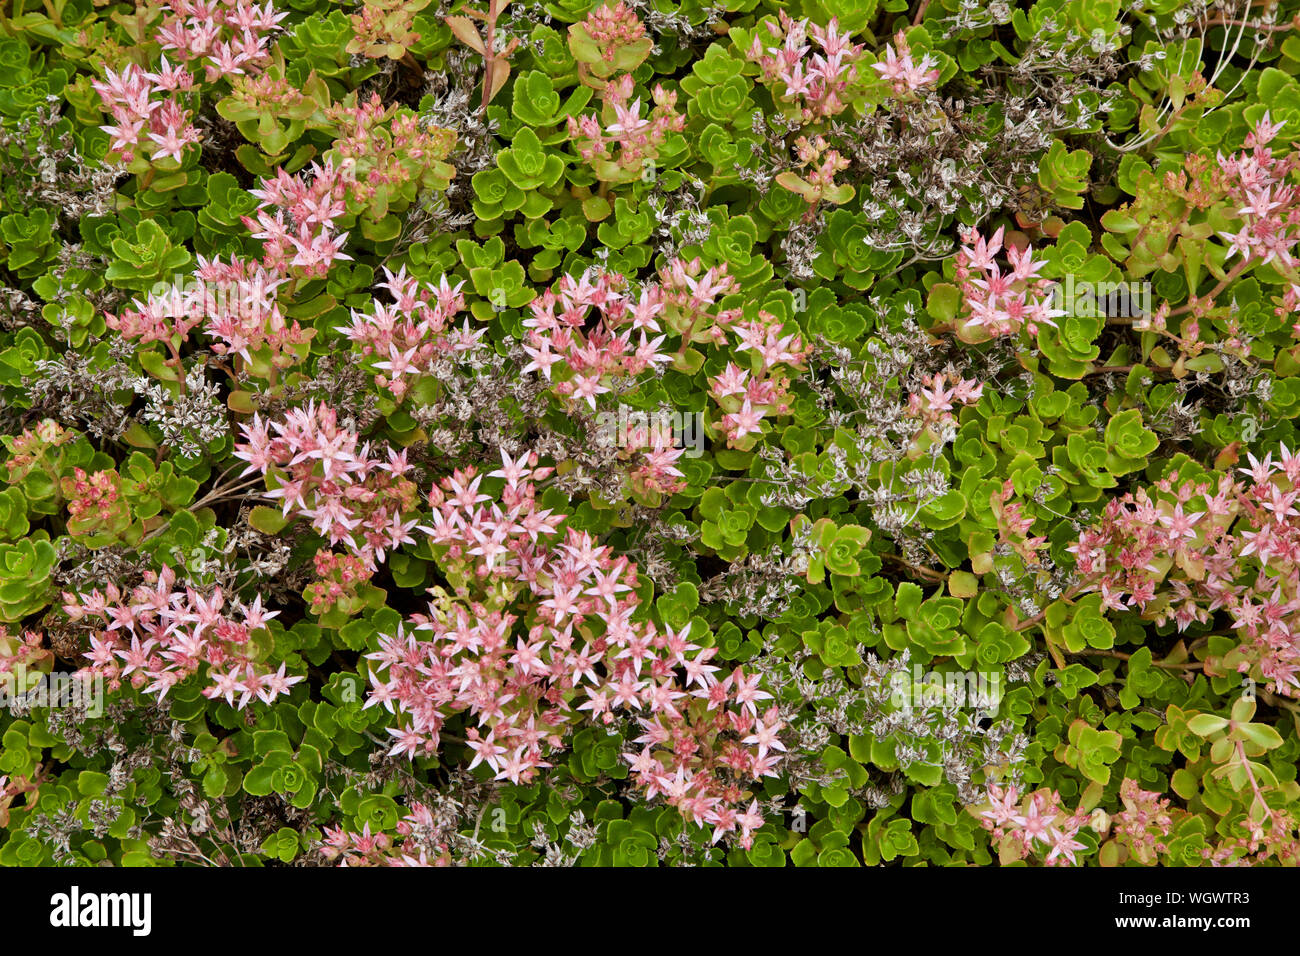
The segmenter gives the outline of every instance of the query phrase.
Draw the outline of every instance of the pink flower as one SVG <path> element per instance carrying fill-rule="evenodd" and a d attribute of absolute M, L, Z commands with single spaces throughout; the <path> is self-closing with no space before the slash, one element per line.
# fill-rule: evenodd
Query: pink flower
<path fill-rule="evenodd" d="M 1031 800 L 1028 808 L 1022 813 L 1012 818 L 1012 822 L 1024 836 L 1027 845 L 1032 841 L 1051 842 L 1053 832 L 1051 826 L 1055 819 L 1055 815 L 1042 816 L 1039 800 Z"/>
<path fill-rule="evenodd" d="M 759 65 L 764 82 L 780 86 L 772 91 L 775 97 L 796 111 L 805 125 L 841 113 L 847 106 L 846 95 L 857 77 L 857 64 L 864 50 L 863 45 L 849 43 L 851 33 L 839 33 L 835 17 L 824 27 L 802 20 L 794 21 L 782 9 L 779 14 L 779 24 L 768 22 L 767 29 L 777 46 L 765 46 L 761 37 L 756 37 L 747 54 L 748 58 Z M 821 50 L 809 56 L 814 46 L 807 42 L 810 37 Z"/>
<path fill-rule="evenodd" d="M 1173 515 L 1160 515 L 1158 520 L 1169 529 L 1170 536 L 1176 540 L 1183 538 L 1194 538 L 1198 535 L 1194 526 L 1199 518 L 1204 517 L 1204 512 L 1198 512 L 1191 515 L 1184 514 L 1182 504 L 1178 503 L 1175 507 Z"/>
<path fill-rule="evenodd" d="M 1051 848 L 1046 857 L 1046 862 L 1050 864 L 1061 858 L 1073 866 L 1076 862 L 1074 854 L 1077 850 L 1085 849 L 1085 845 L 1073 839 L 1073 835 L 1068 830 L 1057 830 L 1050 836 Z"/>
<path fill-rule="evenodd" d="M 896 36 L 894 45 L 886 45 L 884 62 L 873 64 L 873 68 L 880 73 L 883 78 L 892 81 L 895 93 L 899 95 L 916 90 L 936 82 L 940 75 L 934 60 L 929 54 L 925 54 L 919 64 L 914 62 L 904 33 L 900 30 Z"/>
<path fill-rule="evenodd" d="M 748 434 L 757 434 L 762 433 L 760 423 L 764 416 L 764 412 L 760 409 L 755 409 L 747 397 L 737 412 L 722 416 L 722 426 L 730 442 L 736 442 Z"/>
<path fill-rule="evenodd" d="M 1009 249 L 1007 255 L 1013 270 L 1004 274 L 993 258 L 1002 247 L 1004 228 L 1000 228 L 987 240 L 972 229 L 962 234 L 963 246 L 957 257 L 957 277 L 969 313 L 963 323 L 968 328 L 982 328 L 994 337 L 1016 333 L 1023 327 L 1033 334 L 1037 333 L 1039 325 L 1055 326 L 1055 318 L 1065 315 L 1065 311 L 1052 307 L 1052 284 L 1035 277 L 1045 263 L 1032 260 L 1032 250 Z"/>
<path fill-rule="evenodd" d="M 593 411 L 595 408 L 595 397 L 599 394 L 610 392 L 608 387 L 601 384 L 599 375 L 575 375 L 569 384 L 573 395 L 586 401 Z"/>

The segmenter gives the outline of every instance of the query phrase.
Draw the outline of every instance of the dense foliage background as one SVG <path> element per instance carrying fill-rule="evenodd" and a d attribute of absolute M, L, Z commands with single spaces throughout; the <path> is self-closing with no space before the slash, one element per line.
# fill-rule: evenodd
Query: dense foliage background
<path fill-rule="evenodd" d="M 796 0 L 499 2 L 449 0 L 14 0 L 0 16 L 0 461 L 0 864 L 991 865 L 1295 864 L 1300 740 L 1300 367 L 1299 4 L 1192 0 Z"/>

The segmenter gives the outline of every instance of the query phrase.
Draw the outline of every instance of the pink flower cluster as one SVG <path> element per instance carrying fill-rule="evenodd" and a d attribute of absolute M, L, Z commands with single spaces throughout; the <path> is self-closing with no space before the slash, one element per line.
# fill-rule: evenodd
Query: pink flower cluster
<path fill-rule="evenodd" d="M 313 564 L 317 580 L 304 589 L 304 598 L 310 602 L 311 613 L 319 617 L 334 609 L 340 609 L 349 615 L 360 610 L 361 604 L 356 592 L 373 577 L 375 570 L 373 563 L 355 555 L 320 549 L 314 557 Z"/>
<path fill-rule="evenodd" d="M 207 299 L 206 290 L 202 285 L 191 285 L 187 287 L 172 286 L 163 291 L 154 291 L 143 303 L 137 299 L 119 315 L 105 312 L 105 324 L 129 339 L 138 339 L 143 345 L 157 340 L 169 346 L 176 340 L 184 341 L 192 329 L 201 323 L 206 312 Z"/>
<path fill-rule="evenodd" d="M 536 454 L 512 460 L 503 451 L 502 467 L 483 477 L 470 468 L 443 479 L 431 492 L 432 525 L 419 529 L 429 534 L 441 567 L 458 592 L 431 602 L 428 615 L 414 615 L 415 628 L 384 637 L 370 659 L 372 688 L 364 707 L 382 706 L 402 719 L 388 731 L 396 739 L 391 754 L 431 755 L 439 749 L 443 725 L 451 715 L 466 714 L 474 721 L 467 734 L 473 767 L 485 764 L 497 779 L 526 784 L 545 766 L 548 752 L 562 746 L 564 733 L 589 720 L 605 726 L 636 715 L 644 731 L 641 753 L 625 755 L 650 796 L 661 793 L 692 822 L 715 827 L 714 839 L 739 828 L 744 845 L 762 818 L 755 808 L 739 814 L 745 783 L 775 774 L 782 724 L 774 708 L 759 717 L 756 703 L 770 696 L 740 670 L 720 682 L 709 660 L 716 652 L 689 642 L 689 626 L 676 630 L 639 619 L 636 566 L 572 527 L 560 537 L 562 517 L 538 506 L 536 485 L 552 471 L 538 466 Z M 503 490 L 495 498 L 479 489 L 484 477 L 504 479 Z"/>
<path fill-rule="evenodd" d="M 686 118 L 675 110 L 677 94 L 656 84 L 652 92 L 654 108 L 643 117 L 641 99 L 632 99 L 634 83 L 632 74 L 626 73 L 607 83 L 601 91 L 606 124 L 594 113 L 568 119 L 569 136 L 574 139 L 583 160 L 594 165 L 601 178 L 611 181 L 617 177 L 623 179 L 640 175 L 646 162 L 656 158 L 669 133 L 683 131 Z"/>
<path fill-rule="evenodd" d="M 341 828 L 324 827 L 321 854 L 327 861 L 337 861 L 339 867 L 400 866 L 450 866 L 452 862 L 451 854 L 444 842 L 436 845 L 437 856 L 430 860 L 428 849 L 423 844 L 429 842 L 429 835 L 436 833 L 436 822 L 430 809 L 418 801 L 413 801 L 407 814 L 396 826 L 398 841 L 384 833 L 372 833 L 368 821 L 360 833 L 346 831 Z"/>
<path fill-rule="evenodd" d="M 44 664 L 52 662 L 53 654 L 45 645 L 45 635 L 38 631 L 31 629 L 23 631 L 21 637 L 17 634 L 11 634 L 5 625 L 0 625 L 0 684 L 4 684 L 4 676 L 14 673 L 16 668 L 23 668 L 29 673 L 34 673 Z M 25 688 L 17 688 L 21 692 Z"/>
<path fill-rule="evenodd" d="M 659 274 L 663 305 L 672 319 L 672 327 L 682 331 L 684 346 L 697 339 L 696 330 L 712 324 L 712 338 L 717 345 L 726 341 L 723 331 L 743 315 L 740 308 L 721 310 L 714 314 L 713 310 L 722 297 L 739 291 L 739 284 L 729 275 L 726 263 L 704 269 L 701 259 L 697 257 L 689 261 L 679 258 L 672 259 Z"/>
<path fill-rule="evenodd" d="M 806 135 L 796 138 L 795 149 L 800 169 L 804 170 L 804 174 L 798 178 L 805 184 L 799 191 L 810 204 L 814 207 L 824 198 L 836 196 L 838 190 L 849 187 L 838 187 L 834 180 L 835 176 L 850 166 L 850 160 L 829 145 L 823 136 L 817 136 L 810 140 Z M 811 207 L 806 215 L 809 220 L 815 216 L 815 209 Z"/>
<path fill-rule="evenodd" d="M 12 438 L 6 437 L 5 442 L 10 456 L 0 465 L 11 484 L 17 484 L 39 467 L 57 481 L 57 473 L 52 470 L 52 463 L 61 460 L 62 454 L 53 450 L 75 440 L 78 433 L 65 428 L 52 418 L 45 418 L 32 427 L 24 429 L 20 436 Z"/>
<path fill-rule="evenodd" d="M 218 355 L 238 355 L 245 363 L 253 362 L 255 354 L 265 354 L 275 368 L 288 368 L 299 360 L 298 351 L 310 341 L 315 331 L 302 328 L 297 321 L 287 322 L 280 310 L 276 292 L 286 279 L 267 271 L 264 264 L 232 258 L 229 262 L 200 258 L 187 300 L 178 306 L 168 301 L 173 318 L 188 322 L 186 315 L 206 316 L 205 334 L 217 340 L 211 347 Z M 147 307 L 156 308 L 152 298 Z"/>
<path fill-rule="evenodd" d="M 539 371 L 550 380 L 557 365 L 555 392 L 587 403 L 594 412 L 598 395 L 612 391 L 612 381 L 672 361 L 673 356 L 660 348 L 668 335 L 662 333 L 661 321 L 680 334 L 679 356 L 696 340 L 725 344 L 727 328 L 738 335 L 737 351 L 753 351 L 751 371 L 729 362 L 727 369 L 713 380 L 712 393 L 723 409 L 722 430 L 732 443 L 761 431 L 760 421 L 766 414 L 787 414 L 789 377 L 781 366 L 800 369 L 809 350 L 797 332 L 786 332 L 783 322 L 766 312 L 743 322 L 741 309 L 716 309 L 718 301 L 738 288 L 724 264 L 706 269 L 698 257 L 693 260 L 673 259 L 660 271 L 659 282 L 646 284 L 634 298 L 627 279 L 619 274 L 590 269 L 579 278 L 561 277 L 557 292 L 548 290 L 530 303 L 532 315 L 523 322 L 529 333 L 524 348 L 530 359 L 523 372 Z M 658 484 L 681 475 L 671 465 L 682 453 L 646 435 L 656 466 L 639 475 Z M 633 345 L 632 334 L 639 332 L 639 343 Z"/>
<path fill-rule="evenodd" d="M 1068 814 L 1062 805 L 1060 794 L 1046 787 L 1020 798 L 1014 785 L 1004 790 L 994 783 L 987 786 L 986 808 L 979 811 L 982 826 L 1000 843 L 1001 852 L 1017 860 L 1046 851 L 1045 861 L 1046 865 L 1077 864 L 1075 853 L 1086 846 L 1075 839 L 1080 829 L 1089 822 L 1089 815 L 1080 811 Z"/>
<path fill-rule="evenodd" d="M 286 368 L 299 361 L 296 351 L 310 341 L 314 331 L 286 321 L 278 306 L 277 289 L 289 281 L 325 276 L 333 261 L 351 258 L 340 251 L 348 233 L 333 234 L 333 219 L 343 214 L 348 179 L 329 163 L 311 165 L 309 178 L 279 170 L 275 179 L 262 181 L 261 189 L 251 191 L 261 201 L 256 218 L 242 217 L 256 238 L 265 240 L 263 258 L 255 262 L 234 258 L 228 262 L 200 257 L 189 282 L 172 285 L 150 294 L 144 303 L 137 299 L 117 317 L 106 313 L 106 323 L 127 338 L 164 342 L 176 356 L 175 338 L 185 339 L 191 329 L 206 320 L 205 333 L 218 340 L 212 347 L 219 354 L 234 354 L 251 363 L 259 352 L 273 367 Z"/>
<path fill-rule="evenodd" d="M 779 402 L 786 408 L 784 394 L 777 396 L 774 381 L 751 377 L 750 373 L 730 361 L 723 372 L 711 380 L 710 392 L 724 409 L 733 406 L 731 411 L 725 411 L 720 420 L 722 430 L 730 446 L 742 442 L 747 435 L 758 435 L 762 433 L 762 421 L 771 406 Z"/>
<path fill-rule="evenodd" d="M 628 280 L 620 274 L 589 269 L 578 280 L 566 275 L 560 279 L 558 293 L 548 290 L 530 302 L 531 317 L 522 320 L 528 331 L 524 348 L 531 360 L 522 371 L 537 371 L 552 380 L 552 366 L 561 363 L 568 375 L 555 383 L 555 392 L 585 402 L 595 411 L 597 395 L 611 391 L 608 384 L 613 377 L 637 375 L 649 368 L 670 361 L 672 357 L 660 351 L 665 335 L 649 339 L 645 331 L 660 332 L 656 317 L 664 307 L 663 289 L 654 284 L 646 285 L 635 302 L 627 292 Z M 639 341 L 634 343 L 631 336 L 639 331 Z M 593 308 L 597 311 L 594 321 L 589 317 Z"/>
<path fill-rule="evenodd" d="M 91 82 L 116 125 L 101 127 L 112 136 L 110 150 L 130 163 L 141 146 L 148 148 L 153 161 L 169 158 L 181 162 L 185 145 L 199 141 L 199 133 L 190 123 L 191 115 L 174 95 L 192 90 L 196 81 L 185 64 L 204 66 L 206 81 L 250 73 L 264 66 L 271 59 L 267 47 L 270 35 L 286 14 L 277 14 L 269 0 L 263 9 L 246 0 L 165 0 L 161 5 L 165 18 L 154 36 L 164 50 L 174 51 L 183 64 L 172 66 L 163 54 L 157 72 L 146 72 L 129 63 L 118 73 L 106 69 L 105 80 Z M 174 94 L 163 99 L 153 99 L 158 94 Z"/>
<path fill-rule="evenodd" d="M 611 64 L 619 50 L 646 37 L 645 28 L 635 11 L 620 0 L 613 6 L 606 4 L 591 10 L 582 24 L 591 38 L 599 45 L 603 59 Z"/>
<path fill-rule="evenodd" d="M 935 60 L 928 54 L 924 55 L 919 64 L 914 62 L 904 32 L 900 30 L 896 35 L 894 45 L 886 45 L 884 61 L 873 64 L 873 68 L 885 79 L 891 82 L 896 96 L 902 96 L 938 81 L 940 73 L 935 64 Z"/>
<path fill-rule="evenodd" d="M 1169 799 L 1162 797 L 1160 793 L 1141 789 L 1134 779 L 1124 778 L 1119 793 L 1125 809 L 1116 814 L 1113 820 L 1113 832 L 1117 843 L 1128 848 L 1134 858 L 1147 865 L 1156 862 L 1157 855 L 1166 853 L 1168 848 L 1162 838 L 1169 837 L 1173 825 Z"/>
<path fill-rule="evenodd" d="M 982 395 L 983 383 L 960 378 L 950 383 L 946 374 L 923 375 L 921 391 L 910 393 L 908 401 L 908 412 L 926 425 L 953 419 L 954 403 L 969 405 L 977 403 Z"/>
<path fill-rule="evenodd" d="M 1161 623 L 1172 620 L 1181 631 L 1197 620 L 1205 624 L 1218 609 L 1230 614 L 1243 643 L 1216 665 L 1264 678 L 1277 693 L 1300 697 L 1300 519 L 1300 451 L 1293 453 L 1282 446 L 1278 463 L 1269 454 L 1261 461 L 1250 455 L 1250 467 L 1238 469 L 1247 480 L 1222 475 L 1214 489 L 1206 482 L 1175 484 L 1176 476 L 1154 483 L 1161 496 L 1153 498 L 1144 488 L 1108 503 L 1099 525 L 1084 532 L 1071 548 L 1087 590 L 1100 590 L 1104 608 L 1134 608 Z"/>
<path fill-rule="evenodd" d="M 761 421 L 766 415 L 788 415 L 790 375 L 787 370 L 801 369 L 809 351 L 798 332 L 786 332 L 785 324 L 777 317 L 760 310 L 754 320 L 733 319 L 731 329 L 739 338 L 737 352 L 752 351 L 751 369 L 747 370 L 732 362 L 710 382 L 710 393 L 724 411 L 719 423 L 729 445 L 734 446 L 745 441 L 747 435 L 756 435 L 762 432 Z"/>
<path fill-rule="evenodd" d="M 203 66 L 208 83 L 226 76 L 246 74 L 266 64 L 271 57 L 267 48 L 272 31 L 280 30 L 279 23 L 287 14 L 277 13 L 270 0 L 261 8 L 249 0 L 165 0 L 161 5 L 166 15 L 156 35 L 163 49 L 175 51 L 180 59 Z"/>
<path fill-rule="evenodd" d="M 250 191 L 259 201 L 256 218 L 242 217 L 254 238 L 264 240 L 262 266 L 267 272 L 286 278 L 297 275 L 299 269 L 306 278 L 324 278 L 334 261 L 351 259 L 342 250 L 348 233 L 334 233 L 334 221 L 346 212 L 345 199 L 356 183 L 351 171 L 347 166 L 337 168 L 327 159 L 323 164 L 312 163 L 309 178 L 301 174 L 290 175 L 280 168 L 273 180 L 262 180 L 261 189 Z"/>
<path fill-rule="evenodd" d="M 153 162 L 169 158 L 178 163 L 182 160 L 185 145 L 199 142 L 199 132 L 190 124 L 191 113 L 183 108 L 177 98 L 155 99 L 154 94 L 189 89 L 194 82 L 185 67 L 171 68 L 164 58 L 159 73 L 148 73 L 129 63 L 118 73 L 106 68 L 104 81 L 94 80 L 92 84 L 105 108 L 111 115 L 115 125 L 100 127 L 111 136 L 110 152 L 115 153 L 126 163 L 132 162 L 138 149 L 146 147 Z"/>
<path fill-rule="evenodd" d="M 752 833 L 765 822 L 756 799 L 744 808 L 745 786 L 776 774 L 780 753 L 787 749 L 778 737 L 784 725 L 774 704 L 760 714 L 756 703 L 771 696 L 758 688 L 758 675 L 746 677 L 741 667 L 720 682 L 711 673 L 718 669 L 704 663 L 712 648 L 689 661 L 679 654 L 675 661 L 684 664 L 689 682 L 700 686 L 655 711 L 653 704 L 650 717 L 637 719 L 645 732 L 634 741 L 644 745 L 640 752 L 624 754 L 649 799 L 662 793 L 666 802 L 697 826 L 713 826 L 712 842 L 738 829 L 740 845 L 744 849 L 752 848 Z"/>
<path fill-rule="evenodd" d="M 89 474 L 77 466 L 71 475 L 63 480 L 63 488 L 68 499 L 68 511 L 72 519 L 86 525 L 112 518 L 119 510 L 120 491 L 118 473 L 114 470 L 103 470 Z"/>
<path fill-rule="evenodd" d="M 459 331 L 454 326 L 454 317 L 465 308 L 461 282 L 451 286 L 444 275 L 437 286 L 424 285 L 416 278 L 407 276 L 404 267 L 395 275 L 385 267 L 386 281 L 380 284 L 395 300 L 391 306 L 375 303 L 373 312 L 351 311 L 352 325 L 340 328 L 352 342 L 361 345 L 361 354 L 370 359 L 378 371 L 374 381 L 379 387 L 388 389 L 399 404 L 404 399 L 410 386 L 408 379 L 428 373 L 432 365 L 448 356 L 473 350 L 486 330 L 471 331 L 467 318 Z"/>
<path fill-rule="evenodd" d="M 313 528 L 333 545 L 342 545 L 372 568 L 391 549 L 416 542 L 409 532 L 416 526 L 416 519 L 403 517 L 416 511 L 418 495 L 415 484 L 403 476 L 410 470 L 405 453 L 387 450 L 386 458 L 372 457 L 369 443 L 359 444 L 358 434 L 339 425 L 336 411 L 328 405 L 312 402 L 305 408 L 292 408 L 281 421 L 266 423 L 255 413 L 252 422 L 240 426 L 245 441 L 235 443 L 234 456 L 250 463 L 243 474 L 260 473 L 276 483 L 265 495 L 281 501 L 284 516 L 294 512 L 310 519 Z"/>
<path fill-rule="evenodd" d="M 1000 490 L 989 497 L 994 516 L 997 520 L 1000 542 L 1010 546 L 1029 566 L 1041 563 L 1037 552 L 1047 545 L 1047 536 L 1032 536 L 1028 535 L 1037 518 L 1025 514 L 1022 503 L 1011 500 L 1016 493 L 1014 483 L 1011 479 L 1005 479 Z"/>
<path fill-rule="evenodd" d="M 274 672 L 256 659 L 251 636 L 280 612 L 263 610 L 260 595 L 251 605 L 237 605 L 234 613 L 223 612 L 225 597 L 219 586 L 205 597 L 192 588 L 174 589 L 176 573 L 166 566 L 158 573 L 146 572 L 145 581 L 126 596 L 112 583 L 102 592 L 96 588 L 89 596 L 64 592 L 64 610 L 73 621 L 87 620 L 104 624 L 90 639 L 89 664 L 80 675 L 104 677 L 115 690 L 126 680 L 163 700 L 172 687 L 207 665 L 210 684 L 201 692 L 210 699 L 222 698 L 240 710 L 255 698 L 267 704 L 305 678 L 286 676 L 284 663 Z"/>
<path fill-rule="evenodd" d="M 326 116 L 338 126 L 330 156 L 339 158 L 339 166 L 352 170 L 351 197 L 358 203 L 369 204 L 382 189 L 391 197 L 398 196 L 402 187 L 414 181 L 450 152 L 455 142 L 455 131 L 432 127 L 422 127 L 418 115 L 408 109 L 385 105 L 378 93 L 355 105 L 337 104 L 326 110 Z"/>
<path fill-rule="evenodd" d="M 861 59 L 864 47 L 850 42 L 851 32 L 838 33 L 838 21 L 833 17 L 826 27 L 812 24 L 806 19 L 795 21 L 782 9 L 779 24 L 770 21 L 765 25 L 776 46 L 765 46 L 761 38 L 756 36 L 747 56 L 761 68 L 765 82 L 782 84 L 776 99 L 793 105 L 805 125 L 840 114 L 847 106 L 844 97 L 858 75 L 856 63 Z M 809 37 L 820 47 L 820 52 L 808 56 L 812 48 Z"/>
<path fill-rule="evenodd" d="M 1276 262 L 1280 268 L 1292 269 L 1299 261 L 1291 252 L 1300 236 L 1300 187 L 1287 182 L 1291 173 L 1300 167 L 1300 155 L 1291 154 L 1276 159 L 1268 146 L 1284 124 L 1271 122 L 1267 113 L 1247 137 L 1244 150 L 1234 157 L 1218 156 L 1219 168 L 1226 180 L 1230 200 L 1241 207 L 1234 211 L 1244 220 L 1238 233 L 1220 232 L 1219 236 L 1228 242 L 1227 259 L 1239 254 L 1247 261 Z"/>
<path fill-rule="evenodd" d="M 972 228 L 962 234 L 963 248 L 957 253 L 955 274 L 969 311 L 963 323 L 966 328 L 983 328 L 993 337 L 1017 333 L 1022 327 L 1035 335 L 1040 324 L 1056 327 L 1055 318 L 1066 314 L 1063 310 L 1053 309 L 1053 283 L 1035 277 L 1045 262 L 1033 260 L 1031 246 L 1023 250 L 1007 247 L 1006 256 L 1012 270 L 1004 275 L 994 258 L 1002 248 L 1004 228 L 1000 226 L 988 240 Z"/>
<path fill-rule="evenodd" d="M 671 495 L 685 488 L 687 483 L 682 471 L 675 466 L 687 449 L 675 445 L 677 437 L 671 427 L 662 422 L 650 421 L 643 425 L 631 425 L 615 435 L 615 441 L 620 451 L 620 459 L 632 461 L 628 471 L 628 477 L 634 490 L 642 494 L 656 494 Z"/>

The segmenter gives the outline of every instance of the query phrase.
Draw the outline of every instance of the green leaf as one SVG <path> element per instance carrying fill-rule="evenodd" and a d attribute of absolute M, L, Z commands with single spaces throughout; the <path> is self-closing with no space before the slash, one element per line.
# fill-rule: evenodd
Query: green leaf
<path fill-rule="evenodd" d="M 1222 730 L 1228 726 L 1229 721 L 1225 718 L 1210 714 L 1199 714 L 1187 721 L 1187 728 L 1193 733 L 1201 737 L 1208 737 Z"/>
<path fill-rule="evenodd" d="M 287 525 L 289 519 L 279 510 L 259 505 L 253 508 L 249 514 L 249 524 L 256 530 L 263 534 L 274 536 L 279 534 Z"/>

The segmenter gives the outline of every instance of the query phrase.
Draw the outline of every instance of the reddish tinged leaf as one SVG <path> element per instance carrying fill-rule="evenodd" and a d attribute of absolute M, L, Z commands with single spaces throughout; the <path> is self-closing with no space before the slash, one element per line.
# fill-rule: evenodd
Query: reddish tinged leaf
<path fill-rule="evenodd" d="M 481 55 L 486 55 L 482 38 L 471 20 L 461 16 L 446 16 L 444 20 L 455 36 L 472 49 Z"/>

